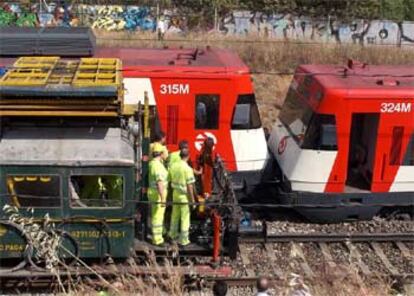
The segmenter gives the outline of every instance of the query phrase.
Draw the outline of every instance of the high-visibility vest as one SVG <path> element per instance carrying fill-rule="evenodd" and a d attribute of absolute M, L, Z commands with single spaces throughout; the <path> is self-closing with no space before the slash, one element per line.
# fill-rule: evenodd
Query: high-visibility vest
<path fill-rule="evenodd" d="M 194 174 L 192 169 L 186 162 L 181 159 L 180 160 L 173 163 L 169 171 L 169 178 L 171 182 L 171 187 L 178 192 L 182 194 L 187 194 L 187 185 L 195 183 L 195 179 Z"/>
<path fill-rule="evenodd" d="M 157 182 L 162 182 L 164 186 L 164 188 L 167 188 L 168 182 L 168 172 L 165 167 L 162 163 L 161 160 L 156 158 L 157 159 L 152 159 L 149 163 L 149 188 L 152 189 L 157 189 Z"/>
<path fill-rule="evenodd" d="M 170 169 L 172 165 L 176 162 L 181 160 L 180 154 L 180 150 L 172 152 L 169 156 L 168 163 L 168 168 Z"/>

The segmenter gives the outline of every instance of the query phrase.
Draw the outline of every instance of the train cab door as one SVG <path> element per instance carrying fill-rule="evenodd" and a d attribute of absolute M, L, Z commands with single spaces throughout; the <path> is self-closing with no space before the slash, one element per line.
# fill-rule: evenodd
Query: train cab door
<path fill-rule="evenodd" d="M 377 155 L 378 167 L 377 165 L 375 187 L 373 191 L 382 192 L 390 192 L 394 191 L 407 192 L 413 191 L 413 172 L 414 138 L 410 124 L 413 118 L 408 116 L 404 117 L 400 112 L 393 114 L 382 114 L 380 130 L 385 134 L 379 140 Z"/>
<path fill-rule="evenodd" d="M 379 113 L 356 113 L 352 115 L 352 119 L 349 143 L 348 157 L 347 176 L 345 190 L 347 192 L 367 192 L 372 190 L 372 186 L 373 180 L 378 133 L 379 121 Z"/>

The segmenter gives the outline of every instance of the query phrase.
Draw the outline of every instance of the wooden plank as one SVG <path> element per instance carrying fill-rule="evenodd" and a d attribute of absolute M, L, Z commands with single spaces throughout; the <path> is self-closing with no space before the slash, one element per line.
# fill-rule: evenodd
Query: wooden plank
<path fill-rule="evenodd" d="M 303 252 L 302 247 L 298 244 L 293 244 L 292 248 L 293 246 L 295 253 L 304 261 L 300 263 L 301 267 L 305 273 L 308 277 L 313 277 L 314 275 L 314 274 L 307 262 Z"/>
<path fill-rule="evenodd" d="M 275 255 L 275 253 L 272 244 L 265 244 L 264 246 L 267 256 L 267 257 L 270 261 L 271 262 L 276 262 L 278 261 Z M 279 268 L 274 265 L 272 265 L 272 267 L 274 274 L 280 278 L 283 277 L 283 273 L 282 272 Z"/>
<path fill-rule="evenodd" d="M 324 258 L 326 262 L 329 266 L 333 268 L 336 267 L 336 263 L 335 263 L 331 254 L 328 245 L 325 243 L 323 242 L 318 244 L 320 248 Z"/>
<path fill-rule="evenodd" d="M 403 256 L 411 260 L 414 256 L 407 246 L 402 242 L 398 241 L 396 242 L 395 242 L 397 246 L 401 252 Z"/>
<path fill-rule="evenodd" d="M 243 265 L 246 266 L 246 272 L 248 277 L 253 277 L 255 276 L 255 272 L 249 268 L 248 267 L 251 263 L 249 258 L 248 255 L 249 252 L 246 246 L 241 244 L 239 246 L 240 254 L 242 261 Z"/>
<path fill-rule="evenodd" d="M 384 265 L 389 271 L 392 275 L 398 275 L 399 273 L 398 271 L 390 262 L 383 251 L 379 243 L 375 242 L 370 242 L 371 246 L 375 252 L 376 254 L 381 260 Z"/>
<path fill-rule="evenodd" d="M 346 245 L 350 253 L 351 258 L 355 259 L 359 268 L 366 276 L 370 276 L 372 273 L 369 269 L 367 265 L 362 261 L 362 257 L 358 250 L 357 251 L 357 247 L 350 243 L 346 243 L 345 245 Z"/>

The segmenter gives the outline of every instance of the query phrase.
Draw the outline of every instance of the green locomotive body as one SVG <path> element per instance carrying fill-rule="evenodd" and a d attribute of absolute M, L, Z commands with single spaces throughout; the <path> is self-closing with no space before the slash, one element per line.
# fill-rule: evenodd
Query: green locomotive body
<path fill-rule="evenodd" d="M 139 185 L 135 181 L 135 156 L 133 143 L 126 140 L 122 135 L 124 131 L 120 128 L 95 128 L 92 132 L 82 127 L 65 129 L 64 133 L 59 133 L 57 128 L 39 127 L 25 127 L 13 128 L 4 127 L 0 148 L 1 160 L 0 181 L 0 193 L 3 197 L 0 206 L 19 204 L 19 210 L 21 214 L 32 217 L 37 221 L 44 220 L 47 213 L 56 227 L 69 233 L 78 243 L 80 256 L 99 258 L 109 254 L 114 257 L 125 257 L 132 253 L 134 243 L 136 202 L 139 197 Z M 1 258 L 19 255 L 15 250 L 24 251 L 24 242 L 6 232 L 2 236 L 0 247 Z M 117 179 L 119 189 L 105 197 L 93 195 L 99 192 L 97 181 L 110 182 Z M 7 215 L 2 211 L 1 219 L 8 219 Z M 31 137 L 32 141 L 23 140 Z M 87 189 L 85 182 L 90 182 Z"/>

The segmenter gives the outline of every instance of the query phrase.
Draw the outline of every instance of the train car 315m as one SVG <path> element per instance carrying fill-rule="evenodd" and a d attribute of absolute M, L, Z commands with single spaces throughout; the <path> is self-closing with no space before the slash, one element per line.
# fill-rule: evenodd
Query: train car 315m
<path fill-rule="evenodd" d="M 237 192 L 241 193 L 255 187 L 261 180 L 262 171 L 266 163 L 268 151 L 255 98 L 249 69 L 238 56 L 228 50 L 208 47 L 204 49 L 175 49 L 171 48 L 155 49 L 120 48 L 98 48 L 95 57 L 116 57 L 122 60 L 125 92 L 125 104 L 136 105 L 140 100 L 140 96 L 144 91 L 148 93 L 154 116 L 154 122 L 153 126 L 166 132 L 167 146 L 170 151 L 176 150 L 179 139 L 187 139 L 191 144 L 192 154 L 196 155 L 200 150 L 204 141 L 208 136 L 215 141 L 215 152 L 221 156 L 232 175 L 233 184 Z"/>
<path fill-rule="evenodd" d="M 386 205 L 412 210 L 414 195 L 414 74 L 412 66 L 373 66 L 349 61 L 347 67 L 342 67 L 327 65 L 305 65 L 298 68 L 291 85 L 285 102 L 268 142 L 273 155 L 277 163 L 277 175 L 280 181 L 279 191 L 280 200 L 284 203 L 299 205 L 333 205 L 332 209 L 312 208 L 303 208 L 299 211 L 312 219 L 321 220 L 368 219 L 377 213 Z"/>

